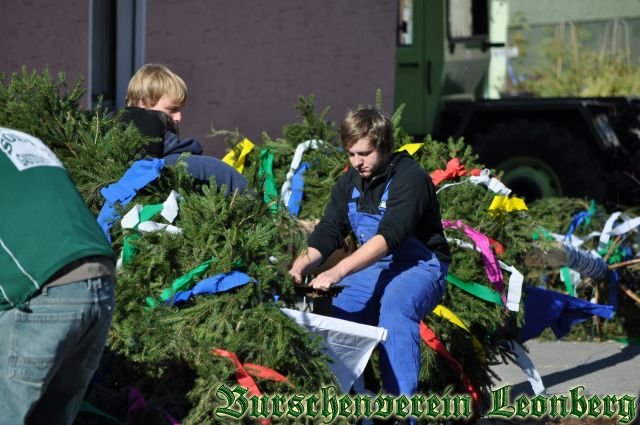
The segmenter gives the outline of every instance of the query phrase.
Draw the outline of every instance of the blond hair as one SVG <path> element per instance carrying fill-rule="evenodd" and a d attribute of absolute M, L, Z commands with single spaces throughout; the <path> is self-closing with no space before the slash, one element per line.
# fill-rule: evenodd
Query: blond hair
<path fill-rule="evenodd" d="M 137 107 L 140 101 L 147 107 L 151 107 L 155 106 L 162 96 L 166 95 L 176 102 L 179 106 L 183 106 L 186 102 L 188 95 L 187 87 L 182 78 L 172 71 L 165 65 L 149 63 L 142 66 L 133 76 L 129 82 L 125 102 L 127 107 Z"/>

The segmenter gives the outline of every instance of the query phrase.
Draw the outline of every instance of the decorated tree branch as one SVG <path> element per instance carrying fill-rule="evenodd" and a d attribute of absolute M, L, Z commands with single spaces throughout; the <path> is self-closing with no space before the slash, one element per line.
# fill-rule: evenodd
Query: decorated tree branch
<path fill-rule="evenodd" d="M 34 134 L 56 152 L 120 255 L 116 309 L 102 365 L 87 396 L 86 405 L 75 423 L 160 423 L 213 424 L 229 422 L 215 415 L 220 386 L 245 385 L 256 394 L 312 394 L 329 385 L 338 386 L 322 339 L 293 322 L 280 309 L 295 308 L 298 295 L 287 271 L 289 263 L 306 245 L 304 226 L 321 217 L 332 185 L 349 164 L 339 141 L 336 124 L 326 119 L 328 108 L 316 114 L 313 97 L 298 99 L 298 122 L 286 126 L 277 138 L 266 134 L 258 145 L 237 134 L 227 132 L 230 149 L 224 159 L 247 177 L 251 189 L 228 197 L 212 183 L 195 183 L 180 162 L 174 167 L 144 157 L 145 138 L 133 128 L 118 124 L 117 115 L 99 107 L 89 112 L 77 108 L 84 91 L 81 81 L 69 87 L 64 77 L 23 70 L 0 83 L 0 125 Z M 568 198 L 547 199 L 528 204 L 503 185 L 493 170 L 485 170 L 462 139 L 437 142 L 428 138 L 417 142 L 402 130 L 402 107 L 394 113 L 396 148 L 409 151 L 436 183 L 446 235 L 453 253 L 445 298 L 432 314 L 423 319 L 421 334 L 423 338 L 420 389 L 424 394 L 452 392 L 472 395 L 478 414 L 487 408 L 487 395 L 498 379 L 489 367 L 501 361 L 517 361 L 525 352 L 513 348 L 523 330 L 532 328 L 525 311 L 533 287 L 585 301 L 611 306 L 611 270 L 617 270 L 619 287 L 635 295 L 638 269 L 636 211 L 626 211 L 613 221 L 603 207 Z M 568 264 L 567 251 L 555 264 L 547 254 L 564 249 L 557 239 L 584 238 L 580 249 L 597 251 L 607 265 L 606 278 L 585 275 L 565 286 L 560 268 Z M 587 327 L 589 337 L 633 336 L 638 306 L 632 297 L 620 297 L 614 319 L 588 322 L 573 328 L 568 336 L 579 337 Z M 125 177 L 135 165 L 154 171 L 145 182 L 129 187 Z M 375 392 L 380 389 L 375 352 L 366 375 L 367 387 Z M 537 264 L 530 259 L 534 248 L 540 252 Z M 610 237 L 587 238 L 593 230 Z M 112 196 L 116 189 L 125 189 L 126 196 Z"/>

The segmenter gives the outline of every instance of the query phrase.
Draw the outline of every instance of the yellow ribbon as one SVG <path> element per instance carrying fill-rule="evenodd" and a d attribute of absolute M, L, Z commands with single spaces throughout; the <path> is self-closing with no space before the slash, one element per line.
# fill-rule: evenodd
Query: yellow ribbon
<path fill-rule="evenodd" d="M 402 146 L 396 150 L 396 152 L 407 151 L 410 155 L 414 155 L 424 144 L 425 143 L 410 143 Z"/>
<path fill-rule="evenodd" d="M 472 341 L 474 347 L 481 361 L 484 363 L 486 359 L 483 348 L 480 342 L 471 332 L 468 328 L 457 315 L 447 308 L 441 305 L 437 305 L 433 311 L 434 314 L 447 320 L 466 331 L 471 335 Z"/>
<path fill-rule="evenodd" d="M 501 210 L 508 212 L 523 210 L 528 210 L 528 209 L 523 199 L 515 197 L 509 198 L 505 196 L 498 196 L 500 195 L 494 197 L 488 211 Z"/>
<path fill-rule="evenodd" d="M 242 173 L 244 169 L 244 163 L 247 155 L 252 151 L 255 146 L 249 139 L 245 138 L 228 153 L 223 157 L 222 161 L 230 165 L 235 168 L 238 172 Z M 241 152 L 239 154 L 236 159 L 236 152 Z"/>

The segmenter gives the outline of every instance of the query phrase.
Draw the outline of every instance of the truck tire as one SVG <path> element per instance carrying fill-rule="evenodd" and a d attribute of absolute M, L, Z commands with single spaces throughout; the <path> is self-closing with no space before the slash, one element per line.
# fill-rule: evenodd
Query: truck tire
<path fill-rule="evenodd" d="M 569 131 L 567 127 L 551 122 L 540 120 L 517 119 L 511 122 L 498 122 L 487 130 L 471 136 L 470 142 L 479 157 L 479 162 L 490 168 L 504 172 L 502 180 L 516 195 L 524 197 L 527 202 L 544 197 L 561 196 L 588 198 L 603 201 L 606 196 L 606 186 L 604 166 L 593 146 L 588 145 L 581 133 Z"/>

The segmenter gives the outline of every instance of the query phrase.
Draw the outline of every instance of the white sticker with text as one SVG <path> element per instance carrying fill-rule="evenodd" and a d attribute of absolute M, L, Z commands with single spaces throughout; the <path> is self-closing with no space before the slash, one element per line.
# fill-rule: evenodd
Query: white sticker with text
<path fill-rule="evenodd" d="M 48 166 L 65 168 L 55 155 L 41 140 L 30 135 L 19 131 L 0 127 L 0 152 L 3 152 L 13 163 L 20 172 L 33 167 Z"/>

